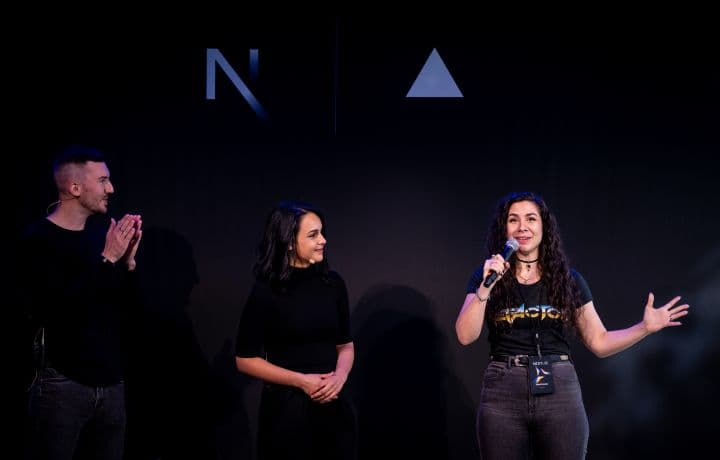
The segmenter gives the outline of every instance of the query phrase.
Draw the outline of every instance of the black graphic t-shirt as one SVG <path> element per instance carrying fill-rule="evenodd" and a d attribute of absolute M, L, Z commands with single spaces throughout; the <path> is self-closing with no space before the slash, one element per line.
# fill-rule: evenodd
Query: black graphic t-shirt
<path fill-rule="evenodd" d="M 490 295 L 486 310 L 485 323 L 489 329 L 490 355 L 537 355 L 535 333 L 538 333 L 542 354 L 571 354 L 567 335 L 567 329 L 559 307 L 550 304 L 545 280 L 541 280 L 533 285 L 521 285 L 515 281 L 515 300 L 509 305 L 498 305 L 499 300 Z M 577 271 L 571 270 L 578 292 L 580 304 L 574 307 L 578 308 L 592 300 L 592 294 L 586 281 Z M 472 275 L 468 283 L 466 292 L 470 294 L 475 293 L 483 278 L 483 269 L 481 265 Z M 491 318 L 490 312 L 496 312 Z"/>

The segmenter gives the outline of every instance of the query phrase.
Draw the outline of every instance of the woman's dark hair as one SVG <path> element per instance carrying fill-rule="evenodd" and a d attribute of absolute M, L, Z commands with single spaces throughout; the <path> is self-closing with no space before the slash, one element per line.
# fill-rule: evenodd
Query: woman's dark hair
<path fill-rule="evenodd" d="M 262 239 L 258 246 L 256 261 L 254 265 L 253 272 L 256 278 L 272 284 L 283 283 L 289 280 L 291 271 L 289 248 L 295 245 L 296 238 L 299 230 L 301 217 L 309 213 L 314 213 L 319 217 L 323 226 L 323 233 L 325 233 L 325 221 L 322 213 L 311 204 L 294 201 L 280 201 L 272 210 L 267 217 Z M 327 259 L 326 258 L 315 264 L 315 269 L 326 275 L 328 271 Z"/>
<path fill-rule="evenodd" d="M 499 201 L 488 231 L 487 246 L 488 254 L 498 253 L 503 247 L 507 240 L 507 224 L 509 209 L 516 202 L 527 201 L 535 203 L 538 207 L 542 224 L 542 238 L 539 248 L 538 267 L 542 275 L 543 282 L 547 290 L 549 303 L 561 311 L 565 326 L 575 327 L 577 316 L 576 308 L 579 306 L 580 300 L 575 281 L 570 272 L 569 262 L 563 250 L 558 223 L 541 196 L 532 192 L 514 192 L 504 197 Z M 492 292 L 491 296 L 502 301 L 492 303 L 495 309 L 501 308 L 509 303 L 518 300 L 513 298 L 516 292 L 514 273 L 518 262 L 515 256 L 511 256 L 509 261 L 510 265 L 507 276 L 502 277 L 497 283 Z M 495 315 L 496 311 L 488 311 L 489 318 Z"/>

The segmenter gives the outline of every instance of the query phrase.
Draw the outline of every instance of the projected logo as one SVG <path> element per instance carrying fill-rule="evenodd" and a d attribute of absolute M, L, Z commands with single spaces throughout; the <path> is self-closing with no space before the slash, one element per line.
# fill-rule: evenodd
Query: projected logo
<path fill-rule="evenodd" d="M 463 95 L 436 49 L 433 49 L 407 94 L 405 98 L 463 98 Z M 267 120 L 268 116 L 267 112 L 249 87 L 218 48 L 207 48 L 206 59 L 206 100 L 216 100 L 217 69 L 220 69 L 230 81 L 260 119 Z M 259 50 L 250 48 L 249 70 L 248 74 L 251 81 L 256 82 L 259 68 Z"/>
<path fill-rule="evenodd" d="M 268 116 L 266 111 L 244 81 L 240 77 L 221 52 L 215 48 L 208 48 L 206 60 L 206 99 L 212 100 L 216 99 L 216 70 L 218 67 L 223 71 L 260 119 L 266 120 Z M 259 66 L 259 53 L 257 49 L 250 49 L 249 76 L 254 82 L 257 78 Z"/>
<path fill-rule="evenodd" d="M 442 59 L 436 49 L 433 49 L 431 53 L 406 96 L 408 98 L 463 98 L 463 95 Z"/>

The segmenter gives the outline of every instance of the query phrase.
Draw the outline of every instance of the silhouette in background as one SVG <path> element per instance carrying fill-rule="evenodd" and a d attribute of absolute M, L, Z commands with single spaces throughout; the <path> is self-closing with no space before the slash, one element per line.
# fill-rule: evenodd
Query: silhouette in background
<path fill-rule="evenodd" d="M 220 351 L 213 360 L 213 372 L 216 377 L 227 384 L 229 388 L 226 400 L 223 401 L 215 437 L 216 441 L 218 460 L 255 459 L 255 436 L 248 415 L 249 407 L 256 408 L 257 395 L 248 391 L 255 379 L 245 374 L 239 373 L 235 365 L 235 353 L 234 342 L 230 339 L 225 339 Z M 256 398 L 248 400 L 248 393 Z"/>
<path fill-rule="evenodd" d="M 145 246 L 139 258 L 145 268 L 139 277 L 139 289 L 143 307 L 140 314 L 132 320 L 131 364 L 128 379 L 128 458 L 137 459 L 215 459 L 216 455 L 215 429 L 230 393 L 229 387 L 214 376 L 198 343 L 187 309 L 191 293 L 199 279 L 191 245 L 180 235 L 172 230 L 160 228 L 147 228 L 145 236 Z"/>
<path fill-rule="evenodd" d="M 448 442 L 445 391 L 445 339 L 435 324 L 428 301 L 422 294 L 410 288 L 397 286 L 382 286 L 374 289 L 362 297 L 353 311 L 354 332 L 359 357 L 351 390 L 357 404 L 361 459 L 388 458 L 447 458 Z"/>

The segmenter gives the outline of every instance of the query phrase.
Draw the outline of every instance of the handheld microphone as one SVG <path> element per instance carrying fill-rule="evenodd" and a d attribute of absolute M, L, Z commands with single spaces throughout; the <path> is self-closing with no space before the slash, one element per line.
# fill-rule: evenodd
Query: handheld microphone
<path fill-rule="evenodd" d="M 519 244 L 517 240 L 513 238 L 507 239 L 507 241 L 501 255 L 506 262 L 519 247 Z M 483 282 L 483 286 L 488 287 L 496 280 L 499 275 L 495 270 L 490 270 L 490 272 Z"/>

